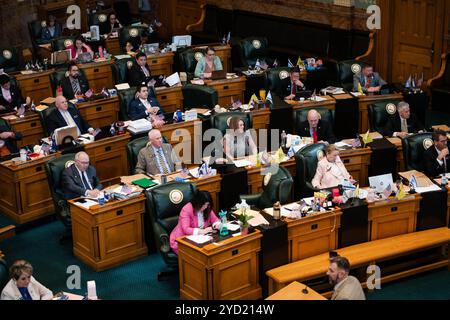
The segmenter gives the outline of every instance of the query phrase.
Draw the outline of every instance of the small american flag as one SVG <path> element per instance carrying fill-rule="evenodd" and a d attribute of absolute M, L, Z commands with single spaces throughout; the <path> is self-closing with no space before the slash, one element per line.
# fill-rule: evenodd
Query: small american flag
<path fill-rule="evenodd" d="M 388 184 L 388 185 L 384 191 L 383 190 L 383 195 L 387 198 L 391 195 L 392 191 L 392 189 L 391 184 Z"/>

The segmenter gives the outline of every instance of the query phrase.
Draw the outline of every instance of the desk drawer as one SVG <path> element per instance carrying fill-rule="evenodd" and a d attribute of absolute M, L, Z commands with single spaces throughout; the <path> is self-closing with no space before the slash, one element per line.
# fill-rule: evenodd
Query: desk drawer
<path fill-rule="evenodd" d="M 118 112 L 119 106 L 118 108 L 118 103 L 114 103 L 116 104 L 103 104 L 93 105 L 86 108 L 80 108 L 80 112 L 84 112 L 84 114 L 89 115 L 94 115 L 100 113 L 105 113 Z"/>
<path fill-rule="evenodd" d="M 145 209 L 145 201 L 141 201 L 130 205 L 122 206 L 121 206 L 115 209 L 113 209 L 104 213 L 97 215 L 97 222 L 99 223 L 103 223 L 107 221 L 113 220 L 119 217 L 127 216 L 132 215 L 143 212 Z"/>
<path fill-rule="evenodd" d="M 238 256 L 248 254 L 256 250 L 259 251 L 260 247 L 260 245 L 259 240 L 257 241 L 253 241 L 240 245 L 235 245 L 231 247 L 223 252 L 219 254 L 214 255 L 211 259 L 211 264 L 214 265 L 218 264 L 234 259 Z"/>
<path fill-rule="evenodd" d="M 369 218 L 370 220 L 376 218 L 376 217 L 380 217 L 388 215 L 397 215 L 405 213 L 415 212 L 417 207 L 416 202 L 417 201 L 408 201 L 410 202 L 402 203 L 396 203 L 378 207 L 373 207 L 369 208 Z"/>
<path fill-rule="evenodd" d="M 354 156 L 350 155 L 348 156 L 341 156 L 341 159 L 345 166 L 352 165 L 359 165 L 364 162 L 361 155 L 357 156 Z"/>
<path fill-rule="evenodd" d="M 88 77 L 101 74 L 111 74 L 111 69 L 109 65 L 105 65 L 103 66 L 90 67 L 83 70 L 85 74 L 87 78 Z"/>
<path fill-rule="evenodd" d="M 220 92 L 226 93 L 234 91 L 244 91 L 246 86 L 239 82 L 237 83 L 229 83 L 218 85 L 214 85 L 213 87 Z"/>
<path fill-rule="evenodd" d="M 18 177 L 23 178 L 33 176 L 37 176 L 39 175 L 46 176 L 45 163 L 41 163 L 25 169 L 23 169 L 17 172 Z"/>
<path fill-rule="evenodd" d="M 126 142 L 125 140 L 125 142 L 121 142 L 109 143 L 101 146 L 95 147 L 91 149 L 88 147 L 86 151 L 87 153 L 96 157 L 103 155 L 110 152 L 115 152 L 124 150 Z"/>
<path fill-rule="evenodd" d="M 37 89 L 34 87 L 38 86 L 41 87 L 45 87 L 50 86 L 50 80 L 48 76 L 44 77 L 38 77 L 29 79 L 21 80 L 20 79 L 20 84 L 22 88 L 28 88 L 28 91 Z"/>
<path fill-rule="evenodd" d="M 289 238 L 308 234 L 317 232 L 321 230 L 330 230 L 333 228 L 335 219 L 336 219 L 336 226 L 338 226 L 338 217 L 329 217 L 322 219 L 304 223 L 293 227 L 288 227 Z"/>
<path fill-rule="evenodd" d="M 171 56 L 168 56 L 164 57 L 158 57 L 152 58 L 148 57 L 147 60 L 147 65 L 151 67 L 152 66 L 157 65 L 168 64 L 172 64 L 173 62 L 173 57 Z"/>

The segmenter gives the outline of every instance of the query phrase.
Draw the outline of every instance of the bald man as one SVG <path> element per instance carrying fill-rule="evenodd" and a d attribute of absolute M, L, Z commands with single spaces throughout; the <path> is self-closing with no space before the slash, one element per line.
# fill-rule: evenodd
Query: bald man
<path fill-rule="evenodd" d="M 69 104 L 67 100 L 64 96 L 57 96 L 55 103 L 56 108 L 50 113 L 46 119 L 46 124 L 49 134 L 53 133 L 55 129 L 62 127 L 69 126 L 76 126 L 78 130 L 78 135 L 80 135 L 88 132 L 92 134 L 94 130 L 82 117 L 79 111 L 73 104 Z"/>
<path fill-rule="evenodd" d="M 154 129 L 148 133 L 149 141 L 145 147 L 139 151 L 135 172 L 135 173 L 139 173 L 151 175 L 168 174 L 176 170 L 175 165 L 181 166 L 181 161 L 174 152 L 171 145 L 163 142 L 162 136 L 160 130 Z"/>
<path fill-rule="evenodd" d="M 302 122 L 298 128 L 296 128 L 296 133 L 302 137 L 312 137 L 315 143 L 322 142 L 326 142 L 332 144 L 336 142 L 336 138 L 334 134 L 332 129 L 331 124 L 326 121 L 321 119 L 320 115 L 314 108 L 308 112 L 306 121 Z"/>
<path fill-rule="evenodd" d="M 98 177 L 96 175 L 96 171 L 94 167 L 90 165 L 88 153 L 83 152 L 78 152 L 75 156 L 75 163 L 63 170 L 61 181 L 62 190 L 66 199 L 71 199 L 83 196 L 86 196 L 95 198 L 103 188 Z"/>

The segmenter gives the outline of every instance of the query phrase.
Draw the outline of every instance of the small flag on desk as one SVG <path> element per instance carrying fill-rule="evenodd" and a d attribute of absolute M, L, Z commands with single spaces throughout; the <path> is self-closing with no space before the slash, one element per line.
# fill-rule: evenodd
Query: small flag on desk
<path fill-rule="evenodd" d="M 266 101 L 269 101 L 272 105 L 273 103 L 273 99 L 270 91 L 269 91 L 266 97 Z"/>
<path fill-rule="evenodd" d="M 417 83 L 416 84 L 419 89 L 421 86 L 422 86 L 424 78 L 424 74 L 422 72 L 421 78 L 417 80 Z"/>
<path fill-rule="evenodd" d="M 360 190 L 359 184 L 358 183 L 355 191 L 355 197 L 358 198 L 359 198 Z"/>
<path fill-rule="evenodd" d="M 253 68 L 257 69 L 261 69 L 261 65 L 259 59 L 257 59 L 255 65 L 255 67 Z"/>
<path fill-rule="evenodd" d="M 296 65 L 300 67 L 298 68 L 303 68 L 304 70 L 305 66 L 304 63 L 299 55 L 297 62 L 297 63 Z"/>
<path fill-rule="evenodd" d="M 416 189 L 418 184 L 415 175 L 412 175 L 410 181 L 410 186 L 412 189 Z"/>
<path fill-rule="evenodd" d="M 416 84 L 415 77 L 412 78 L 411 86 L 412 88 L 416 88 Z"/>
<path fill-rule="evenodd" d="M 411 74 L 406 82 L 405 87 L 405 88 L 409 88 L 407 89 L 411 88 L 411 83 L 412 79 L 411 78 Z"/>
<path fill-rule="evenodd" d="M 249 104 L 249 105 L 252 104 L 257 103 L 258 99 L 256 95 L 257 94 L 253 94 L 250 99 Z"/>
<path fill-rule="evenodd" d="M 281 147 L 280 147 L 275 154 L 275 158 L 277 159 L 278 163 L 281 163 L 284 159 L 286 155 L 284 153 Z"/>
<path fill-rule="evenodd" d="M 399 200 L 403 199 L 406 195 L 404 191 L 403 185 L 404 184 L 400 183 L 398 191 L 396 195 L 396 198 Z"/>
<path fill-rule="evenodd" d="M 290 60 L 289 58 L 288 61 L 288 66 L 289 68 L 293 68 L 294 66 Z"/>
<path fill-rule="evenodd" d="M 383 192 L 383 196 L 384 194 L 385 198 L 388 198 L 391 194 L 392 192 L 392 188 L 390 182 L 384 191 Z"/>
<path fill-rule="evenodd" d="M 362 88 L 361 83 L 358 83 L 358 92 L 362 94 L 364 93 Z"/>
<path fill-rule="evenodd" d="M 227 35 L 226 42 L 228 45 L 230 42 L 231 36 L 231 32 L 229 31 Z"/>
<path fill-rule="evenodd" d="M 273 68 L 279 67 L 278 66 L 278 62 L 276 58 L 273 63 Z"/>
<path fill-rule="evenodd" d="M 368 130 L 363 136 L 362 138 L 365 145 L 366 144 L 373 142 L 373 140 L 371 136 L 370 135 L 370 130 Z"/>

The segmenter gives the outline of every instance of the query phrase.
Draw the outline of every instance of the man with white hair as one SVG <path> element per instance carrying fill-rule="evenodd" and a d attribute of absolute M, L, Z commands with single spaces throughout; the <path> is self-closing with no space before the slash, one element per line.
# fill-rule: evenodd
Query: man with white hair
<path fill-rule="evenodd" d="M 181 165 L 181 161 L 174 152 L 171 145 L 167 143 L 163 143 L 163 139 L 160 131 L 156 129 L 152 129 L 149 133 L 149 141 L 145 147 L 141 149 L 139 153 L 135 170 L 135 174 L 141 173 L 151 175 L 168 174 L 173 172 L 176 170 L 175 165 L 179 166 Z"/>
<path fill-rule="evenodd" d="M 100 180 L 96 175 L 96 171 L 94 167 L 89 164 L 89 157 L 86 152 L 80 151 L 75 156 L 75 162 L 63 171 L 61 181 L 62 190 L 66 199 L 71 199 L 83 196 L 86 196 L 96 198 L 99 194 L 103 187 L 100 182 Z"/>
<path fill-rule="evenodd" d="M 325 142 L 332 144 L 336 142 L 336 138 L 334 134 L 332 129 L 331 124 L 326 121 L 321 119 L 321 114 L 314 109 L 311 109 L 307 115 L 307 120 L 301 123 L 299 127 L 295 132 L 302 137 L 312 137 L 314 142 L 314 143 Z"/>
<path fill-rule="evenodd" d="M 424 131 L 424 126 L 420 122 L 415 115 L 410 112 L 410 108 L 407 102 L 402 101 L 398 104 L 397 109 L 397 113 L 393 116 L 389 118 L 385 126 L 383 134 L 386 136 L 393 137 L 405 138 L 411 133 L 415 133 Z"/>

